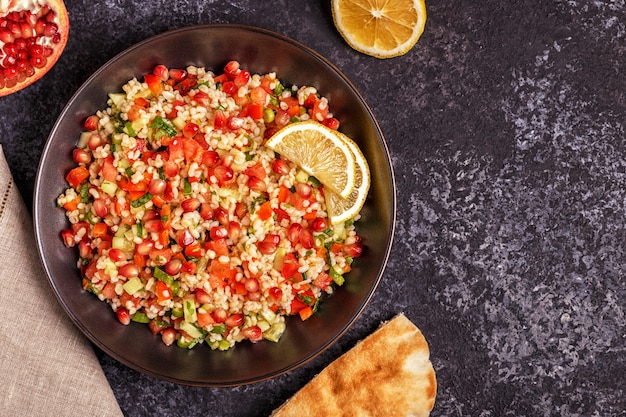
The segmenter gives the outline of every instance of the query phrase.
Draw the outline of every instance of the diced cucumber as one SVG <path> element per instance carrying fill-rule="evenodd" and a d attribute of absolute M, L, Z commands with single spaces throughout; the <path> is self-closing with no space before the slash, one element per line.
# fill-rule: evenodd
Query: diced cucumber
<path fill-rule="evenodd" d="M 184 318 L 185 322 L 192 323 L 197 321 L 196 304 L 195 297 L 191 296 L 183 299 L 183 308 Z"/>
<path fill-rule="evenodd" d="M 121 105 L 126 98 L 126 95 L 123 93 L 111 93 L 108 95 L 113 104 L 118 107 Z"/>
<path fill-rule="evenodd" d="M 144 288 L 144 285 L 140 278 L 136 277 L 131 277 L 127 282 L 123 284 L 123 288 L 128 294 L 132 295 L 141 290 Z"/>
<path fill-rule="evenodd" d="M 112 239 L 112 248 L 119 249 L 123 251 L 129 252 L 133 251 L 135 246 L 133 242 L 125 238 L 127 237 L 121 236 L 114 236 Z"/>
<path fill-rule="evenodd" d="M 334 266 L 330 268 L 329 274 L 330 276 L 337 285 L 340 286 L 345 282 L 345 279 L 343 275 L 343 270 L 342 272 L 341 268 L 336 265 L 334 265 Z"/>
<path fill-rule="evenodd" d="M 203 337 L 204 335 L 196 326 L 192 324 L 185 321 L 180 322 L 180 329 L 184 331 L 186 333 L 191 337 L 195 339 Z"/>
<path fill-rule="evenodd" d="M 116 183 L 109 181 L 104 181 L 102 182 L 101 187 L 102 191 L 103 191 L 110 196 L 114 196 L 117 191 L 118 188 Z"/>
<path fill-rule="evenodd" d="M 89 131 L 86 131 L 82 132 L 79 138 L 79 140 L 77 144 L 77 147 L 83 149 L 87 147 L 89 139 L 93 133 L 94 132 Z"/>
<path fill-rule="evenodd" d="M 270 323 L 264 320 L 258 320 L 257 323 L 257 325 L 261 330 L 263 332 L 267 331 L 271 327 Z"/>
<path fill-rule="evenodd" d="M 309 174 L 302 170 L 298 170 L 295 177 L 296 182 L 302 183 L 306 183 L 307 182 L 309 178 Z"/>
<path fill-rule="evenodd" d="M 138 311 L 132 316 L 131 320 L 140 323 L 148 323 L 151 321 L 147 316 L 146 314 L 140 311 Z"/>
<path fill-rule="evenodd" d="M 279 322 L 271 325 L 271 327 L 263 333 L 263 337 L 267 340 L 274 342 L 278 342 L 285 330 L 286 326 L 284 322 Z"/>

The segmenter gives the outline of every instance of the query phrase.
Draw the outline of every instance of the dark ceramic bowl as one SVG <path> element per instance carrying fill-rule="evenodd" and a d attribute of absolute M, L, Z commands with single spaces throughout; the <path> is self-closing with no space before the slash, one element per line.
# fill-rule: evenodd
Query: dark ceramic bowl
<path fill-rule="evenodd" d="M 318 355 L 341 337 L 362 312 L 380 281 L 390 252 L 394 229 L 396 204 L 393 173 L 389 155 L 382 133 L 371 111 L 351 82 L 332 64 L 323 57 L 300 43 L 267 30 L 239 25 L 215 24 L 178 29 L 145 40 L 114 57 L 87 80 L 66 105 L 54 126 L 44 148 L 35 183 L 33 215 L 38 250 L 53 290 L 69 317 L 97 347 L 123 364 L 153 377 L 181 384 L 218 387 L 246 384 L 267 379 L 297 368 Z M 286 331 L 279 342 L 241 343 L 227 352 L 213 351 L 204 344 L 190 350 L 166 346 L 143 325 L 132 323 L 128 326 L 121 325 L 108 305 L 81 289 L 81 280 L 76 266 L 77 252 L 64 247 L 59 232 L 68 226 L 63 210 L 55 208 L 55 199 L 66 189 L 65 175 L 73 165 L 71 153 L 76 144 L 86 117 L 105 107 L 108 93 L 120 91 L 122 85 L 133 77 L 139 78 L 160 62 L 169 67 L 203 66 L 219 72 L 228 60 L 237 60 L 253 73 L 275 72 L 286 84 L 313 85 L 329 99 L 334 113 L 341 122 L 341 129 L 359 144 L 371 166 L 372 184 L 357 230 L 364 239 L 366 250 L 355 262 L 344 286 L 322 304 L 317 314 L 303 323 L 298 317 L 288 318 Z"/>

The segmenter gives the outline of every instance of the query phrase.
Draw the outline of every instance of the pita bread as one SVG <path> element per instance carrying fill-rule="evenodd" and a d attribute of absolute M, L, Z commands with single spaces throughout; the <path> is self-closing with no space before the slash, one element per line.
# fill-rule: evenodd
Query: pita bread
<path fill-rule="evenodd" d="M 333 362 L 278 409 L 273 412 L 272 417 L 333 416 L 355 417 L 376 416 L 420 417 L 428 416 L 434 405 L 437 385 L 435 373 L 429 358 L 429 350 L 426 340 L 418 328 L 404 314 L 399 314 Z"/>

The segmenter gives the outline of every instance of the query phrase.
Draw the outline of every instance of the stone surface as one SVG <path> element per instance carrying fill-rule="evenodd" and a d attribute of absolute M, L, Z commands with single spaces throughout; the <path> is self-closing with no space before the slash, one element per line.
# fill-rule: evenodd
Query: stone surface
<path fill-rule="evenodd" d="M 422 329 L 429 343 L 440 386 L 433 416 L 626 416 L 626 85 L 626 6 L 623 0 L 572 1 L 429 1 L 426 33 L 408 55 L 381 61 L 350 50 L 335 30 L 327 1 L 152 1 L 108 0 L 97 2 L 67 0 L 72 26 L 68 48 L 52 71 L 35 85 L 0 101 L 0 140 L 21 193 L 30 205 L 38 158 L 54 121 L 71 95 L 94 70 L 130 45 L 164 30 L 197 23 L 218 22 L 242 23 L 269 28 L 305 43 L 335 63 L 358 87 L 380 122 L 392 155 L 398 189 L 398 227 L 390 262 L 378 291 L 356 325 L 328 351 L 300 369 L 260 384 L 226 389 L 206 389 L 173 385 L 144 376 L 97 352 L 122 409 L 129 416 L 265 416 L 335 358 L 400 310 Z"/>

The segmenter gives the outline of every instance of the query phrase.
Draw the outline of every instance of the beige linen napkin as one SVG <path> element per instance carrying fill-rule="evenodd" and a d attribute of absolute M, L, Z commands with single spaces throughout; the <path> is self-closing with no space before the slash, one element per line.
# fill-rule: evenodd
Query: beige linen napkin
<path fill-rule="evenodd" d="M 0 338 L 0 415 L 29 416 L 123 416 L 121 411 L 92 348 L 88 341 L 71 322 L 56 299 L 40 265 L 35 244 L 31 218 L 15 185 L 0 145 L 0 261 Z"/>

